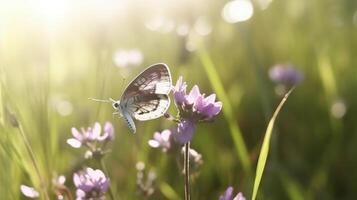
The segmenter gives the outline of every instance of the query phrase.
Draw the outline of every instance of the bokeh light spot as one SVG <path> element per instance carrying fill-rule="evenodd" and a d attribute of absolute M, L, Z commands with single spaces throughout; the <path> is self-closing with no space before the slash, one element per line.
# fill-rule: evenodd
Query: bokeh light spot
<path fill-rule="evenodd" d="M 227 3 L 226 4 L 223 9 L 222 14 L 223 19 L 227 22 L 230 23 L 235 23 L 244 21 L 248 20 L 252 17 L 253 13 L 253 6 L 250 0 L 235 0 Z"/>
<path fill-rule="evenodd" d="M 338 119 L 343 117 L 346 113 L 347 109 L 345 103 L 343 101 L 339 100 L 339 101 L 334 102 L 331 107 L 331 115 L 336 118 L 338 118 Z"/>

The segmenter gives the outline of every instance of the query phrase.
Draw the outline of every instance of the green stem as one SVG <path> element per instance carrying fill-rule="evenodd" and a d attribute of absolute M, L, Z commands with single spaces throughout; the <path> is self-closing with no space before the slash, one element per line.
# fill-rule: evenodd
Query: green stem
<path fill-rule="evenodd" d="M 108 175 L 108 171 L 104 162 L 102 158 L 100 158 L 99 161 L 102 169 L 105 173 L 106 174 Z M 115 200 L 115 198 L 113 192 L 111 188 L 111 186 L 109 186 L 108 192 L 111 199 L 114 200 Z"/>
<path fill-rule="evenodd" d="M 30 155 L 30 158 L 33 165 L 40 181 L 40 183 L 41 191 L 44 196 L 46 200 L 49 200 L 49 195 L 48 197 L 47 189 L 45 184 L 44 179 L 41 174 L 37 163 L 35 157 L 34 153 L 23 129 L 20 123 L 17 127 L 22 137 L 29 155 Z"/>
<path fill-rule="evenodd" d="M 190 196 L 189 179 L 189 156 L 190 142 L 187 142 L 184 147 L 185 148 L 184 157 L 184 171 L 185 181 L 184 185 L 185 193 L 185 200 L 190 200 Z"/>

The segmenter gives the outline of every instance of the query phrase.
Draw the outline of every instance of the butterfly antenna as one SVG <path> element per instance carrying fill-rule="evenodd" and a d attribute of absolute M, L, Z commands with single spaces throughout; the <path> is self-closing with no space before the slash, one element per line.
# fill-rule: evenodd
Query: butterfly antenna
<path fill-rule="evenodd" d="M 88 98 L 89 100 L 98 101 L 96 102 L 101 102 L 110 103 L 114 101 L 113 99 L 105 100 L 92 98 Z"/>
<path fill-rule="evenodd" d="M 117 102 L 113 99 L 111 98 L 110 97 L 108 101 L 113 103 Z"/>

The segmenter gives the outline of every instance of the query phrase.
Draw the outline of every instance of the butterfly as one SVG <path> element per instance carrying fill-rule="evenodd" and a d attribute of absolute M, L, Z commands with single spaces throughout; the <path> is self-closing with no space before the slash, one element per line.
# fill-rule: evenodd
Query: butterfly
<path fill-rule="evenodd" d="M 91 99 L 98 101 L 111 102 L 113 107 L 116 111 L 112 114 L 118 114 L 123 117 L 127 124 L 130 130 L 134 133 L 136 132 L 136 127 L 133 118 L 140 121 L 144 121 L 158 118 L 164 115 L 169 107 L 170 103 L 170 100 L 168 95 L 172 88 L 172 84 L 171 75 L 169 69 L 167 65 L 162 63 L 158 63 L 150 66 L 143 71 L 132 81 L 128 85 L 121 96 L 120 100 L 114 100 L 110 98 L 109 100 L 103 100 Z"/>

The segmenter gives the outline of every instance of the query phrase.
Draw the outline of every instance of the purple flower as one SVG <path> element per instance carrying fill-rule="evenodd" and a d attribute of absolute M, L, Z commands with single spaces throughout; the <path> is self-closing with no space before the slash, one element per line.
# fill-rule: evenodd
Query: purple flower
<path fill-rule="evenodd" d="M 291 65 L 287 64 L 288 65 L 282 64 L 278 64 L 274 66 L 269 70 L 269 76 L 271 80 L 277 83 L 278 83 L 289 86 L 297 84 L 301 82 L 303 78 L 303 76 L 302 72 L 298 70 Z"/>
<path fill-rule="evenodd" d="M 173 134 L 176 140 L 177 141 L 182 144 L 186 143 L 192 140 L 192 139 L 196 125 L 192 120 L 188 119 L 184 119 L 178 124 L 177 128 L 173 130 Z"/>
<path fill-rule="evenodd" d="M 24 196 L 31 198 L 35 198 L 39 197 L 39 192 L 38 192 L 33 188 L 25 185 L 22 185 L 21 184 L 20 189 Z"/>
<path fill-rule="evenodd" d="M 77 189 L 76 192 L 77 200 L 98 199 L 98 200 L 105 199 L 105 193 L 108 189 L 109 185 L 109 178 L 107 178 L 101 170 L 97 169 L 98 170 L 93 170 L 92 168 L 88 168 L 84 171 L 82 171 L 78 173 L 75 173 L 73 177 L 74 184 Z"/>
<path fill-rule="evenodd" d="M 222 103 L 220 102 L 215 102 L 216 95 L 215 94 L 211 94 L 211 95 L 205 98 L 204 97 L 203 95 L 197 97 L 196 101 L 194 105 L 194 110 L 201 114 L 203 117 L 204 115 L 204 119 L 210 119 L 212 118 L 220 112 L 222 108 Z"/>
<path fill-rule="evenodd" d="M 106 122 L 104 128 L 104 132 L 103 136 L 106 138 L 104 139 L 110 141 L 114 140 L 114 129 L 113 125 L 109 122 Z"/>
<path fill-rule="evenodd" d="M 172 133 L 171 131 L 166 129 L 160 133 L 161 132 L 155 132 L 153 138 L 154 139 L 149 140 L 148 143 L 151 147 L 156 148 L 157 148 L 161 147 L 164 152 L 168 151 L 171 148 L 172 144 Z"/>
<path fill-rule="evenodd" d="M 233 187 L 228 187 L 224 194 L 219 197 L 219 200 L 245 200 L 245 198 L 241 192 L 239 192 L 234 198 L 233 195 Z"/>
<path fill-rule="evenodd" d="M 67 142 L 68 144 L 75 148 L 80 148 L 82 145 L 87 143 L 107 140 L 105 141 L 113 140 L 114 138 L 114 129 L 111 123 L 107 121 L 104 128 L 104 132 L 105 133 L 101 134 L 101 125 L 97 122 L 96 122 L 93 127 L 88 127 L 87 129 L 81 128 L 81 131 L 79 131 L 75 128 L 74 127 L 71 129 L 73 137 L 73 138 L 68 139 Z"/>
<path fill-rule="evenodd" d="M 222 108 L 222 102 L 216 102 L 216 95 L 214 94 L 205 97 L 205 95 L 200 93 L 199 87 L 196 85 L 192 88 L 188 95 L 186 93 L 186 89 L 187 85 L 185 81 L 184 83 L 182 77 L 180 77 L 177 82 L 173 90 L 174 99 L 182 117 L 191 119 L 196 122 L 204 120 L 210 120 L 220 112 Z"/>
<path fill-rule="evenodd" d="M 184 103 L 186 95 L 186 90 L 187 86 L 185 82 L 183 82 L 183 78 L 184 77 L 180 76 L 176 84 L 176 85 L 173 90 L 173 93 L 176 104 L 180 106 Z"/>
<path fill-rule="evenodd" d="M 222 108 L 222 102 L 216 100 L 216 95 L 212 94 L 206 97 L 205 98 L 205 94 L 201 94 L 199 88 L 196 84 L 187 95 L 186 93 L 187 85 L 183 80 L 184 77 L 180 76 L 173 90 L 174 99 L 177 107 L 179 111 L 179 123 L 176 129 L 173 130 L 173 134 L 175 138 L 178 142 L 183 143 L 189 142 L 192 138 L 197 123 L 199 122 L 212 120 L 216 115 L 218 115 Z"/>

